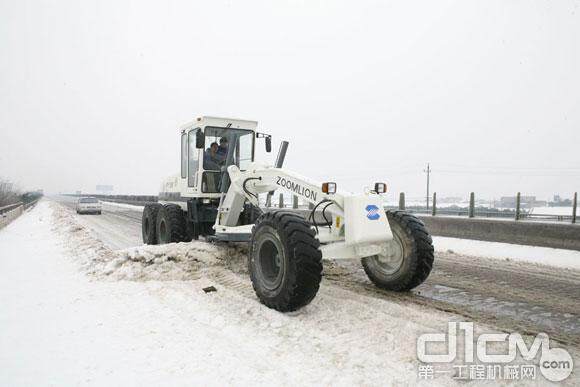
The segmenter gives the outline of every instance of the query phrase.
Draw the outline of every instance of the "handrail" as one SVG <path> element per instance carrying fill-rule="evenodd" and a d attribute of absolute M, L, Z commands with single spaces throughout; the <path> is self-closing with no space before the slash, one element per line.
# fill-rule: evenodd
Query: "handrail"
<path fill-rule="evenodd" d="M 0 215 L 14 210 L 22 206 L 25 210 L 35 205 L 39 200 L 40 199 L 36 199 L 36 200 L 27 203 L 21 202 L 14 203 L 6 206 L 0 207 Z"/>
<path fill-rule="evenodd" d="M 31 202 L 25 203 L 23 205 L 25 210 L 26 209 L 27 209 L 35 205 L 40 199 L 37 199 Z"/>

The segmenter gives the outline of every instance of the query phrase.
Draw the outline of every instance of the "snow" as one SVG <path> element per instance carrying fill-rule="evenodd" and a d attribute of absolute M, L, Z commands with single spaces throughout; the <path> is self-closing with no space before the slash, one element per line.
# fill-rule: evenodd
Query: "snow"
<path fill-rule="evenodd" d="M 567 268 L 580 269 L 580 251 L 531 246 L 462 239 L 445 237 L 433 236 L 433 241 L 436 251 L 440 251 L 444 252 L 449 251 L 459 254 L 496 259 L 522 261 L 537 264 Z"/>
<path fill-rule="evenodd" d="M 299 311 L 285 314 L 266 308 L 257 301 L 247 276 L 244 248 L 218 246 L 202 242 L 156 246 L 141 246 L 115 251 L 107 247 L 65 207 L 44 200 L 0 232 L 0 385 L 207 385 L 438 385 L 456 385 L 450 374 L 437 375 L 436 380 L 422 381 L 417 378 L 416 338 L 422 333 L 445 332 L 448 321 L 464 321 L 462 317 L 418 305 L 401 303 L 357 293 L 323 282 L 315 301 Z M 492 332 L 494 328 L 478 325 L 476 333 Z M 217 292 L 205 293 L 203 287 L 216 286 Z"/>
<path fill-rule="evenodd" d="M 239 275 L 227 268 L 223 257 L 236 259 L 238 252 L 234 249 L 230 258 L 228 251 L 205 243 L 156 247 L 141 247 L 114 252 L 91 238 L 87 230 L 74 222 L 74 217 L 59 206 L 43 201 L 32 211 L 24 215 L 0 232 L 0 362 L 2 366 L 0 385 L 103 385 L 112 384 L 151 385 L 168 384 L 175 385 L 339 384 L 413 384 L 418 380 L 414 341 L 419 333 L 445 328 L 448 317 L 445 313 L 426 312 L 417 306 L 404 306 L 378 299 L 369 298 L 330 286 L 323 286 L 315 302 L 295 313 L 283 314 L 265 307 L 256 300 L 246 275 Z M 206 294 L 201 288 L 214 285 L 219 290 Z M 451 381 L 441 377 L 440 383 L 447 384 Z M 181 271 L 166 265 L 182 266 Z"/>
<path fill-rule="evenodd" d="M 571 216 L 572 214 L 573 209 L 570 205 L 570 207 L 535 207 L 530 210 L 530 213 L 538 215 L 566 215 Z"/>
<path fill-rule="evenodd" d="M 144 206 L 130 204 L 113 202 L 105 201 L 101 201 L 102 204 L 108 206 L 121 208 L 133 210 L 141 212 L 142 211 L 143 211 Z"/>

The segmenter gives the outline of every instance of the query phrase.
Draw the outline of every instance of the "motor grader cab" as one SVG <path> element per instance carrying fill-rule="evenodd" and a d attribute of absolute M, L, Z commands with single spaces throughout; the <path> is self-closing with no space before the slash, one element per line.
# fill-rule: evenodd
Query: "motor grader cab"
<path fill-rule="evenodd" d="M 360 258 L 364 269 L 371 281 L 381 288 L 398 291 L 410 290 L 423 282 L 429 275 L 433 262 L 433 249 L 432 240 L 422 222 L 412 215 L 399 211 L 386 212 L 383 206 L 386 183 L 374 183 L 373 188 L 364 193 L 355 194 L 338 190 L 335 181 L 317 182 L 283 168 L 288 142 L 282 143 L 275 165 L 267 165 L 254 160 L 257 139 L 264 142 L 267 151 L 271 151 L 271 136 L 256 131 L 258 122 L 214 117 L 201 117 L 181 128 L 181 173 L 166 180 L 162 185 L 158 203 L 147 204 L 143 210 L 143 241 L 148 244 L 184 242 L 201 237 L 217 242 L 249 243 L 249 268 L 253 287 L 261 302 L 268 306 L 281 311 L 295 310 L 309 303 L 317 293 L 322 276 L 322 259 Z M 270 195 L 276 190 L 297 196 L 311 205 L 311 210 L 278 210 L 263 207 L 260 196 Z"/>

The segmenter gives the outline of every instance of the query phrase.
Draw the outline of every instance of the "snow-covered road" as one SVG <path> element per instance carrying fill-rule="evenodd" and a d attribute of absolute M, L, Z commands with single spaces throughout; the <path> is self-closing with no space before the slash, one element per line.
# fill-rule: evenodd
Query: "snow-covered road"
<path fill-rule="evenodd" d="M 102 215 L 97 215 L 89 214 L 83 215 L 79 215 L 77 219 L 80 224 L 90 228 L 96 237 L 100 240 L 108 247 L 115 250 L 140 245 L 142 244 L 141 225 L 141 221 L 142 207 L 133 206 L 114 203 L 102 203 Z M 75 210 L 77 197 L 58 196 L 57 201 L 72 210 Z"/>
<path fill-rule="evenodd" d="M 415 346 L 417 337 L 424 332 L 445 332 L 448 321 L 465 321 L 465 317 L 434 309 L 426 302 L 417 302 L 419 295 L 397 296 L 376 292 L 360 282 L 357 272 L 346 273 L 348 267 L 328 266 L 328 274 L 315 301 L 298 312 L 282 314 L 264 307 L 256 300 L 244 269 L 242 250 L 199 243 L 141 247 L 115 251 L 101 241 L 84 219 L 61 205 L 45 200 L 0 232 L 0 385 L 192 385 L 265 385 L 395 385 L 434 384 L 419 379 Z M 455 384 L 451 373 L 441 373 L 434 382 L 444 385 Z M 478 332 L 493 331 L 494 327 L 478 324 Z M 570 385 L 580 382 L 577 374 L 565 381 Z M 214 285 L 218 292 L 205 293 L 202 288 Z M 578 350 L 572 345 L 567 348 L 577 360 Z M 540 378 L 532 384 L 543 384 Z"/>
<path fill-rule="evenodd" d="M 494 324 L 509 331 L 545 332 L 562 341 L 580 345 L 580 269 L 580 252 L 509 244 L 435 237 L 434 242 L 437 253 L 434 270 L 426 282 L 410 294 L 390 294 L 380 291 L 370 284 L 358 260 L 325 262 L 325 278 L 338 286 L 373 297 L 407 303 L 411 302 L 461 314 L 472 320 Z M 107 247 L 117 249 L 141 245 L 140 222 L 142 207 L 116 203 L 104 203 L 102 216 L 87 215 L 75 216 L 75 220 L 89 229 L 93 235 Z M 58 197 L 59 202 L 73 210 L 74 198 Z M 537 265 L 542 262 L 549 265 Z"/>

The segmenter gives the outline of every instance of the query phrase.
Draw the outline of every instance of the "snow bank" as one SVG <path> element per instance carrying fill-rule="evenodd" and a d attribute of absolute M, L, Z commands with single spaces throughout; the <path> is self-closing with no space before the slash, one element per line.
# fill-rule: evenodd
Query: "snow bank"
<path fill-rule="evenodd" d="M 69 251 L 76 259 L 86 273 L 100 277 L 109 277 L 115 280 L 185 280 L 197 278 L 201 276 L 200 272 L 212 266 L 228 267 L 240 272 L 246 267 L 247 248 L 245 244 L 237 246 L 216 245 L 201 241 L 163 245 L 145 245 L 116 251 L 108 248 L 99 240 L 94 237 L 92 231 L 79 224 L 72 213 L 56 203 L 52 203 L 53 213 L 55 224 L 54 230 L 63 236 Z"/>
<path fill-rule="evenodd" d="M 436 251 L 449 252 L 477 257 L 507 260 L 512 260 L 565 268 L 580 269 L 580 251 L 531 246 L 472 240 L 454 238 L 434 236 L 433 239 Z"/>

